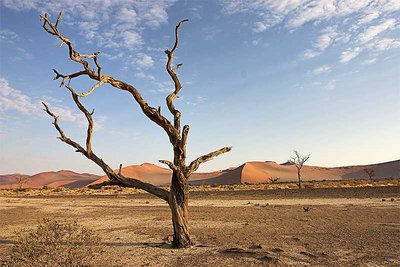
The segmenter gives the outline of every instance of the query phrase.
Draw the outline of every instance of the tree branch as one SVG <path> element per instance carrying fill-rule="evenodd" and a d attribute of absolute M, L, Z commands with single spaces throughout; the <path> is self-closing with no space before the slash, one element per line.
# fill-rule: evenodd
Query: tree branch
<path fill-rule="evenodd" d="M 43 21 L 43 29 L 50 34 L 55 36 L 68 46 L 69 54 L 69 58 L 73 61 L 79 63 L 83 66 L 84 70 L 78 73 L 81 75 L 86 75 L 90 78 L 99 82 L 95 85 L 86 93 L 78 94 L 78 96 L 83 97 L 89 95 L 95 89 L 104 83 L 108 83 L 115 88 L 129 92 L 134 98 L 141 108 L 143 112 L 147 117 L 165 130 L 172 144 L 175 144 L 179 140 L 180 134 L 178 130 L 172 125 L 170 121 L 163 116 L 155 108 L 150 106 L 135 87 L 122 81 L 116 79 L 111 76 L 101 74 L 101 67 L 98 61 L 99 52 L 92 54 L 81 54 L 76 51 L 70 39 L 61 34 L 58 29 L 59 23 L 62 15 L 59 15 L 58 23 L 54 24 L 50 21 L 47 13 L 46 13 L 40 17 Z M 90 63 L 82 58 L 93 58 L 98 70 L 97 73 L 91 69 Z M 62 75 L 58 74 L 58 78 L 63 77 Z"/>
<path fill-rule="evenodd" d="M 178 169 L 176 165 L 175 165 L 171 162 L 167 160 L 159 160 L 159 162 L 164 164 L 168 165 L 168 166 L 171 170 L 175 170 L 176 171 Z"/>
<path fill-rule="evenodd" d="M 120 174 L 115 174 L 113 170 L 101 159 L 91 151 L 89 152 L 84 149 L 81 145 L 67 137 L 65 135 L 58 123 L 58 116 L 51 112 L 47 105 L 43 101 L 42 103 L 45 107 L 44 111 L 52 117 L 53 117 L 54 121 L 53 123 L 60 135 L 59 139 L 63 142 L 75 148 L 77 152 L 79 152 L 102 168 L 105 173 L 110 180 L 109 184 L 113 184 L 122 186 L 127 187 L 133 187 L 141 189 L 158 197 L 168 202 L 169 198 L 169 192 L 166 190 L 158 187 L 149 183 L 143 182 L 137 179 L 133 178 L 129 178 L 124 176 Z M 87 111 L 80 103 L 75 93 L 74 102 L 76 99 L 80 105 Z M 70 92 L 72 93 L 74 97 L 73 91 Z"/>
<path fill-rule="evenodd" d="M 306 156 L 301 156 L 298 151 L 294 150 L 295 156 L 290 158 L 288 161 L 290 163 L 295 165 L 299 172 L 301 170 L 305 162 L 310 158 L 310 154 L 309 154 Z"/>
<path fill-rule="evenodd" d="M 188 177 L 199 168 L 200 164 L 208 161 L 224 153 L 231 151 L 232 147 L 225 147 L 207 154 L 200 157 L 191 162 L 189 166 L 186 168 L 185 177 L 189 178 Z"/>
<path fill-rule="evenodd" d="M 175 72 L 174 68 L 170 67 L 174 56 L 174 53 L 178 46 L 178 40 L 179 28 L 183 23 L 189 21 L 186 19 L 181 21 L 180 21 L 176 27 L 175 28 L 175 42 L 173 47 L 170 52 L 168 49 L 164 52 L 167 54 L 168 58 L 166 65 L 166 69 L 172 80 L 173 80 L 175 89 L 172 93 L 167 96 L 166 101 L 169 110 L 174 117 L 174 126 L 177 131 L 180 132 L 180 123 L 181 113 L 175 107 L 173 101 L 175 99 L 178 97 L 178 94 L 182 87 L 177 75 Z M 178 65 L 181 66 L 182 64 Z"/>
<path fill-rule="evenodd" d="M 55 80 L 59 80 L 57 79 L 62 78 L 62 80 L 60 84 L 60 87 L 64 86 L 66 80 L 70 80 L 69 81 L 73 78 L 83 75 L 86 75 L 87 73 L 87 71 L 81 71 L 67 75 L 60 74 L 57 70 L 53 69 L 53 72 L 57 75 L 52 79 Z"/>

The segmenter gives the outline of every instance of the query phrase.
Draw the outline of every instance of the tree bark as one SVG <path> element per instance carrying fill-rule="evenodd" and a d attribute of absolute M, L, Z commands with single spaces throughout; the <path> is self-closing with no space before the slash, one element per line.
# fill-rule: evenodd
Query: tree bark
<path fill-rule="evenodd" d="M 192 242 L 190 237 L 188 219 L 188 199 L 189 195 L 188 187 L 188 183 L 187 179 L 180 170 L 176 170 L 178 171 L 173 171 L 172 178 L 172 182 L 170 190 L 169 206 L 171 210 L 172 216 L 173 232 L 174 230 L 172 245 L 176 248 L 186 248 L 191 246 Z"/>
<path fill-rule="evenodd" d="M 300 190 L 301 188 L 301 177 L 300 168 L 298 171 L 298 186 Z"/>

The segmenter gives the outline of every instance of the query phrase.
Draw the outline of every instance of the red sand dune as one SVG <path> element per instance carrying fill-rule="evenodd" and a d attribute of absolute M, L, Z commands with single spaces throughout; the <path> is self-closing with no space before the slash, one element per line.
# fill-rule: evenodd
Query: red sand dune
<path fill-rule="evenodd" d="M 157 185 L 167 185 L 170 183 L 172 171 L 168 169 L 149 163 L 145 163 L 140 165 L 133 165 L 122 168 L 121 172 L 124 176 L 134 178 L 150 183 Z M 219 176 L 224 172 L 220 171 L 214 171 L 216 172 L 204 173 L 196 173 L 191 176 L 191 180 L 207 179 Z M 91 184 L 101 183 L 108 180 L 108 176 L 102 176 L 101 178 Z M 118 172 L 118 169 L 113 171 Z"/>
<path fill-rule="evenodd" d="M 79 187 L 83 187 L 99 178 L 99 176 L 91 174 L 86 173 L 80 174 L 70 171 L 64 170 L 54 172 L 42 172 L 31 176 L 18 174 L 0 175 L 0 188 L 18 188 L 17 180 L 16 179 L 18 176 L 28 178 L 28 182 L 22 188 L 40 188 L 44 186 L 54 187 L 58 187 L 60 186 L 74 188 Z"/>
<path fill-rule="evenodd" d="M 248 183 L 250 184 L 259 183 L 268 183 L 270 178 L 278 177 L 280 182 L 297 181 L 297 174 L 295 166 L 285 163 L 281 164 L 271 161 L 265 162 L 248 162 L 236 168 L 232 168 L 224 170 L 206 173 L 196 173 L 192 175 L 189 182 L 191 185 L 212 184 L 220 185 Z M 29 183 L 24 186 L 24 188 L 40 188 L 44 186 L 55 187 L 79 188 L 109 180 L 105 175 L 101 177 L 91 174 L 84 173 L 80 174 L 70 171 L 61 170 L 57 172 L 44 172 L 31 176 L 19 174 L 0 175 L 0 188 L 17 188 L 16 177 L 21 176 L 29 178 Z M 400 178 L 400 160 L 397 160 L 378 164 L 329 168 L 313 166 L 304 166 L 302 170 L 302 180 L 306 181 L 313 180 L 367 179 L 368 177 L 363 169 L 372 168 L 376 173 L 375 179 L 390 178 Z M 128 177 L 134 178 L 157 185 L 169 185 L 171 177 L 171 170 L 148 163 L 145 164 L 128 166 L 122 169 L 122 174 Z"/>
<path fill-rule="evenodd" d="M 190 181 L 190 185 L 213 184 L 221 185 L 226 184 L 234 184 L 247 183 L 251 184 L 260 183 L 268 183 L 270 178 L 278 177 L 280 182 L 297 181 L 297 172 L 295 166 L 286 163 L 280 164 L 270 161 L 266 162 L 248 162 L 238 167 L 216 172 L 206 173 L 196 173 L 191 176 Z M 400 178 L 400 160 L 388 162 L 377 164 L 328 168 L 324 167 L 310 166 L 304 166 L 302 170 L 302 180 L 306 181 L 313 180 L 367 179 L 368 177 L 364 171 L 365 167 L 374 169 L 376 175 L 375 179 L 390 178 Z M 157 185 L 166 185 L 170 183 L 171 175 L 171 170 L 157 166 L 153 164 L 145 163 L 146 164 L 128 166 L 122 169 L 122 174 L 128 177 L 134 178 Z M 108 180 L 106 175 L 91 184 L 96 184 Z"/>

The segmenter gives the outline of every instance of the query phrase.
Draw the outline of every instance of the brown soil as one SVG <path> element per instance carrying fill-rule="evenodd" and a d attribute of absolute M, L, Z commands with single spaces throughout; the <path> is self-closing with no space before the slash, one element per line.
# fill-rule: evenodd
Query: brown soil
<path fill-rule="evenodd" d="M 319 188 L 300 190 L 251 190 L 229 191 L 200 191 L 191 193 L 190 208 L 190 217 L 191 231 L 196 244 L 193 248 L 184 250 L 175 250 L 163 241 L 171 232 L 170 213 L 167 204 L 147 194 L 89 196 L 87 195 L 77 196 L 0 196 L 0 261 L 6 259 L 15 240 L 15 231 L 33 228 L 41 218 L 77 219 L 80 223 L 96 230 L 101 236 L 105 245 L 105 251 L 97 261 L 95 266 L 400 266 L 400 260 L 400 186 L 386 187 L 338 188 Z"/>

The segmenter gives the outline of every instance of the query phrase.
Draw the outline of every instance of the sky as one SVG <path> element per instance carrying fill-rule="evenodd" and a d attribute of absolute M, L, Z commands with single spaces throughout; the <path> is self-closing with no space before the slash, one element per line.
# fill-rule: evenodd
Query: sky
<path fill-rule="evenodd" d="M 66 169 L 81 172 L 101 174 L 100 168 L 57 139 L 58 134 L 52 124 L 52 119 L 43 112 L 40 102 L 44 101 L 60 118 L 60 124 L 66 135 L 81 144 L 85 143 L 86 121 L 75 105 L 67 89 L 59 87 L 59 81 L 53 81 L 53 68 L 65 74 L 81 71 L 83 66 L 68 60 L 68 48 L 43 30 L 39 17 L 46 11 L 55 20 L 59 11 L 63 10 L 64 14 L 59 27 L 63 34 L 72 40 L 79 52 L 89 54 L 100 50 L 99 60 L 104 73 L 134 85 L 152 106 L 161 106 L 162 114 L 171 119 L 165 104 L 165 98 L 173 89 L 173 85 L 165 69 L 166 57 L 164 50 L 172 47 L 174 39 L 174 27 L 182 19 L 190 19 L 180 29 L 180 43 L 175 55 L 175 64 L 184 64 L 177 71 L 183 87 L 175 106 L 182 111 L 182 122 L 191 125 L 188 144 L 188 161 L 225 146 L 233 146 L 232 151 L 202 165 L 199 171 L 208 171 L 237 166 L 249 161 L 269 161 L 284 162 L 297 150 L 302 154 L 311 154 L 308 165 L 335 166 L 368 164 L 400 159 L 400 1 L 396 0 L 203 0 L 150 0 L 146 1 L 110 0 L 0 0 L 0 173 L 19 173 L 32 174 L 43 171 Z M 82 100 L 87 109 L 95 108 L 95 132 L 93 138 L 93 151 L 113 168 L 147 162 L 158 164 L 159 159 L 173 159 L 172 148 L 165 132 L 144 115 L 132 97 L 127 93 L 104 85 Z M 76 91 L 85 92 L 95 83 L 87 78 L 81 77 L 70 82 Z"/>

